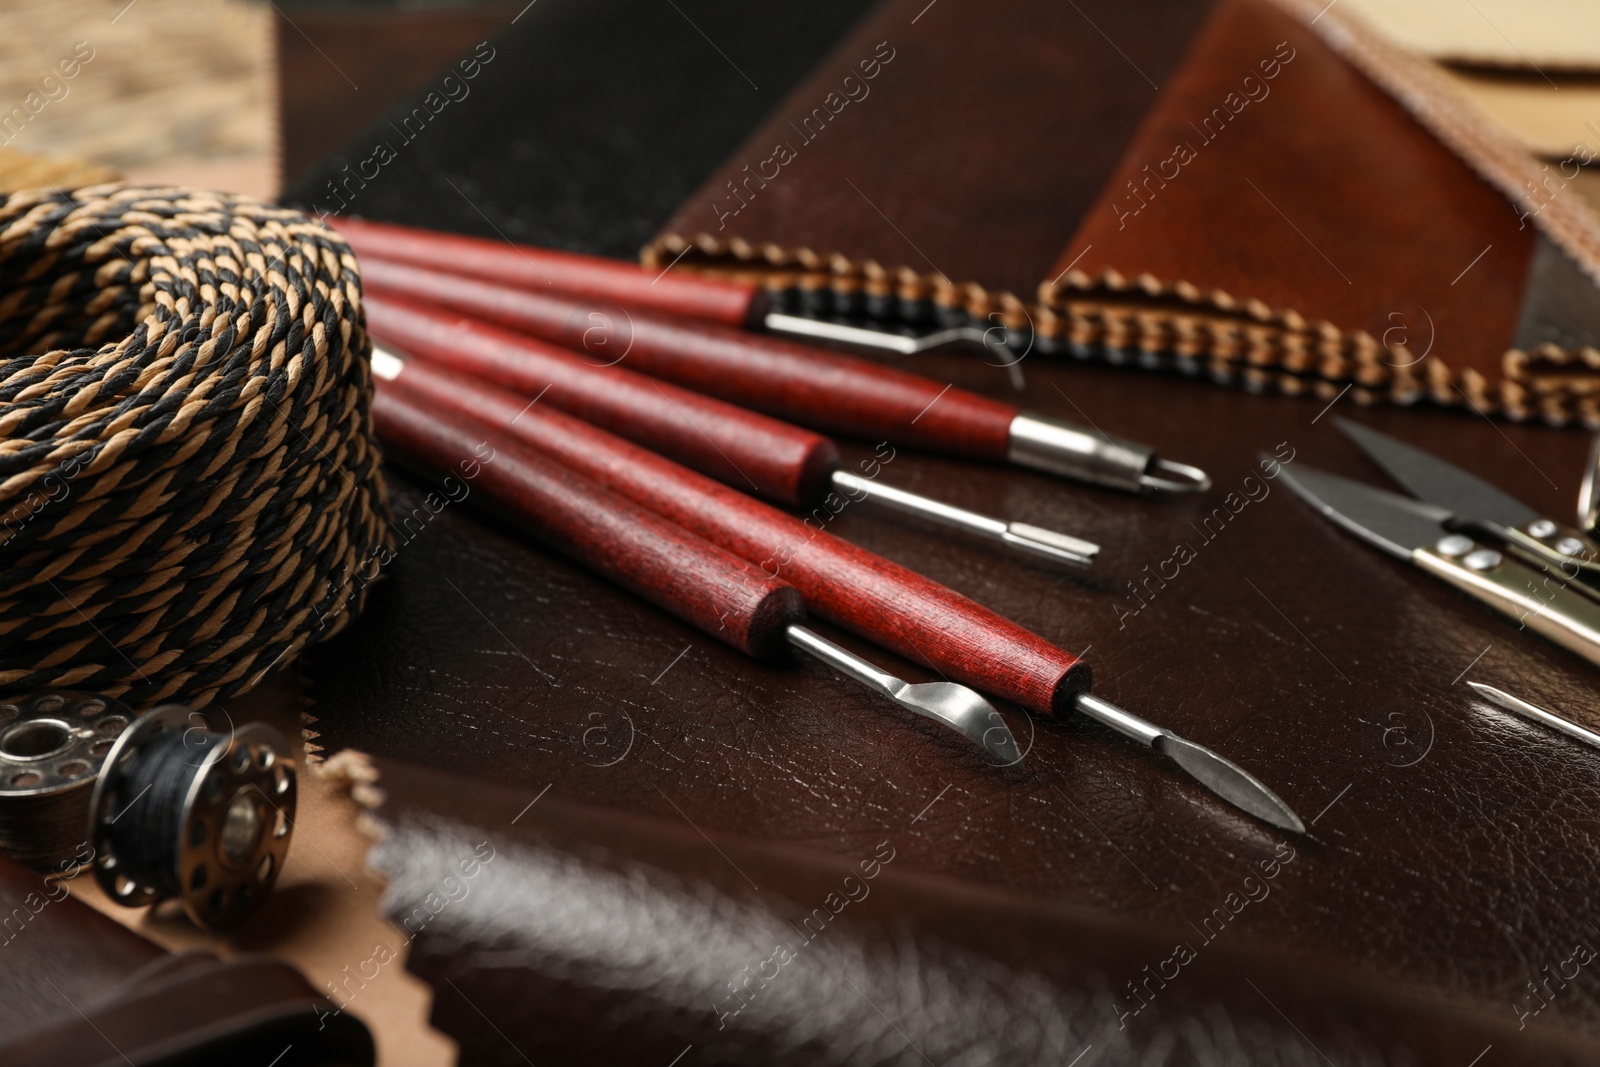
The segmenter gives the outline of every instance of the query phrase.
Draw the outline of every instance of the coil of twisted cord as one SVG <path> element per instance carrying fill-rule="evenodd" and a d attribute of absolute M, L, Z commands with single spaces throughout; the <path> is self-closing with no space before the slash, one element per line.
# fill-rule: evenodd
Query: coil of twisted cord
<path fill-rule="evenodd" d="M 369 356 L 355 256 L 336 234 L 304 214 L 231 195 L 111 184 L 69 190 L 26 190 L 0 198 L 0 689 L 87 688 L 140 706 L 177 698 L 196 706 L 242 692 L 311 643 L 338 632 L 358 610 L 367 585 L 348 576 L 378 553 L 386 538 L 386 501 L 369 412 Z"/>

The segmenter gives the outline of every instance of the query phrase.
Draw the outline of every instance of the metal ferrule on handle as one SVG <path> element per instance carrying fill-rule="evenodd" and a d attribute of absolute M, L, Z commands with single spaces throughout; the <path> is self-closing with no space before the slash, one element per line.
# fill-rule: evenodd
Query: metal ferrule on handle
<path fill-rule="evenodd" d="M 1022 411 L 1011 422 L 1007 458 L 1011 463 L 1064 477 L 1137 493 L 1152 491 L 1202 491 L 1210 486 L 1210 477 L 1198 468 L 1161 459 L 1151 447 L 1042 415 Z"/>

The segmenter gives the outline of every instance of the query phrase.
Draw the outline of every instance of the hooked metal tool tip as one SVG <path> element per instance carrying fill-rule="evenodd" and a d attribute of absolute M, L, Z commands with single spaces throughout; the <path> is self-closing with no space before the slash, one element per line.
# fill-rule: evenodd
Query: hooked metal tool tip
<path fill-rule="evenodd" d="M 1254 776 L 1229 760 L 1206 748 L 1159 727 L 1091 694 L 1085 693 L 1076 698 L 1077 710 L 1169 758 L 1199 783 L 1232 805 L 1265 822 L 1294 833 L 1305 833 L 1305 824 L 1288 805 Z"/>
<path fill-rule="evenodd" d="M 1088 567 L 1101 547 L 1096 543 L 1026 523 L 1004 521 L 887 485 L 842 470 L 833 472 L 832 482 L 848 495 L 876 502 L 885 507 L 998 542 L 1025 554 L 1074 567 Z"/>
<path fill-rule="evenodd" d="M 879 668 L 798 624 L 791 624 L 785 633 L 790 643 L 913 712 L 951 727 L 982 747 L 1004 766 L 1020 763 L 1022 756 L 1014 738 L 998 711 L 981 695 L 968 687 L 951 682 L 909 683 Z"/>
<path fill-rule="evenodd" d="M 979 346 L 991 352 L 1012 355 L 1005 341 L 1006 330 L 1002 327 L 960 326 L 914 336 L 773 312 L 764 317 L 764 326 L 773 332 L 875 348 L 903 355 L 913 355 L 961 343 Z M 995 365 L 1005 368 L 1013 389 L 1020 392 L 1026 387 L 1018 356 Z"/>
<path fill-rule="evenodd" d="M 1600 735 L 1570 721 L 1563 717 L 1539 707 L 1497 688 L 1470 680 L 1468 686 L 1487 700 L 1524 718 L 1566 734 L 1596 748 L 1600 748 Z"/>

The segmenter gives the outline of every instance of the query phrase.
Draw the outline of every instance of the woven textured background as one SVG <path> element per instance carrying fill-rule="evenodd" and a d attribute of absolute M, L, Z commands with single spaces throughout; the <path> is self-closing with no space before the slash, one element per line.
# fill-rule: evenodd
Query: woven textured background
<path fill-rule="evenodd" d="M 386 505 L 369 415 L 369 352 L 354 256 L 338 236 L 301 213 L 224 194 L 113 185 L 25 191 L 0 199 L 0 686 L 12 691 L 47 686 L 99 691 L 140 706 L 174 697 L 198 705 L 243 691 L 311 643 L 338 631 L 359 608 L 366 582 L 350 576 L 373 568 L 387 540 Z"/>

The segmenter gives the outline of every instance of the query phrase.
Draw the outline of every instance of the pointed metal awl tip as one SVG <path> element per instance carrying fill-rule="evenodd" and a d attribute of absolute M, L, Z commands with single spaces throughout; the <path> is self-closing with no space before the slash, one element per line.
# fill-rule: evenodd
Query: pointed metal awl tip
<path fill-rule="evenodd" d="M 1152 746 L 1175 762 L 1198 782 L 1229 803 L 1255 817 L 1287 831 L 1299 834 L 1306 833 L 1305 824 L 1287 804 L 1254 776 L 1229 760 L 1204 747 L 1169 733 L 1163 733 Z"/>
<path fill-rule="evenodd" d="M 1130 738 L 1167 756 L 1199 783 L 1230 804 L 1270 824 L 1295 833 L 1305 833 L 1305 825 L 1289 806 L 1255 777 L 1227 759 L 1198 744 L 1193 743 L 1090 693 L 1077 695 L 1075 707 L 1078 711 Z"/>

